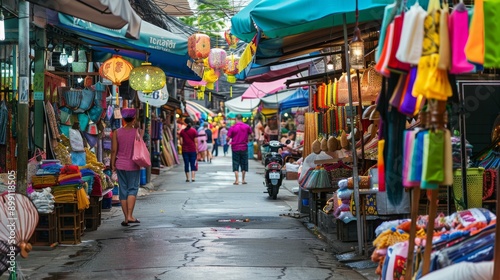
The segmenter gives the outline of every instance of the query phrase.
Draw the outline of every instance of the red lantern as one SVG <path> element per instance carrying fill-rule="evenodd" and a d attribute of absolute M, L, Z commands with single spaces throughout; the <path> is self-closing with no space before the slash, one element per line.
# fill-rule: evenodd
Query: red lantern
<path fill-rule="evenodd" d="M 128 80 L 130 73 L 134 66 L 129 62 L 121 57 L 117 55 L 113 55 L 113 57 L 107 60 L 103 63 L 99 69 L 99 75 L 109 80 L 116 85 L 120 85 L 124 81 Z"/>
<path fill-rule="evenodd" d="M 207 35 L 199 33 L 195 33 L 188 38 L 188 54 L 192 59 L 197 60 L 206 58 L 209 56 L 210 48 L 210 37 Z"/>
<path fill-rule="evenodd" d="M 208 58 L 208 63 L 210 67 L 216 70 L 218 69 L 222 69 L 225 67 L 226 63 L 226 58 L 227 54 L 225 50 L 218 48 L 213 48 L 212 50 L 211 48 Z"/>

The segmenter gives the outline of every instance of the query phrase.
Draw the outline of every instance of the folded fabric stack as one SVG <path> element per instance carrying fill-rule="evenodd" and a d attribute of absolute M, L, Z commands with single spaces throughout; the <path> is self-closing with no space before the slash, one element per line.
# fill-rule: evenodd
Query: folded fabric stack
<path fill-rule="evenodd" d="M 76 191 L 83 186 L 83 182 L 79 167 L 75 165 L 64 165 L 60 170 L 58 178 L 59 185 L 53 189 L 53 194 L 57 203 L 73 202 L 77 201 Z"/>
<path fill-rule="evenodd" d="M 40 164 L 38 169 L 35 174 L 32 178 L 32 185 L 34 189 L 39 189 L 56 186 L 58 185 L 58 178 L 60 170 L 62 166 L 58 160 L 43 160 Z"/>
<path fill-rule="evenodd" d="M 44 175 L 38 176 L 40 175 L 36 175 L 32 177 L 32 185 L 34 189 L 41 189 L 47 187 L 52 187 L 57 185 L 58 183 L 57 178 L 59 178 L 55 175 Z"/>
<path fill-rule="evenodd" d="M 36 207 L 39 213 L 52 213 L 54 209 L 55 198 L 54 197 L 51 193 L 51 188 L 43 188 L 41 192 L 39 191 L 35 191 L 30 194 L 30 197 L 32 201 Z"/>
<path fill-rule="evenodd" d="M 86 193 L 91 195 L 93 187 L 94 183 L 94 177 L 96 174 L 93 170 L 89 169 L 81 169 L 80 171 L 82 176 L 82 180 L 87 183 Z"/>
<path fill-rule="evenodd" d="M 59 186 L 53 189 L 53 195 L 56 203 L 64 203 L 73 202 L 77 201 L 76 192 L 78 188 L 76 185 L 68 185 L 66 186 Z"/>

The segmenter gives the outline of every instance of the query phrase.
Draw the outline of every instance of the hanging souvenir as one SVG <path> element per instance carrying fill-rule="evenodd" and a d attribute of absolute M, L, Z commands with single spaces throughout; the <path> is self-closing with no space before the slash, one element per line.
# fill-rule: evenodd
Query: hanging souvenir
<path fill-rule="evenodd" d="M 421 187 L 424 189 L 438 189 L 439 184 L 443 182 L 445 178 L 444 173 L 444 140 L 445 134 L 443 130 L 430 130 L 424 137 L 423 165 L 422 168 L 422 178 Z"/>
<path fill-rule="evenodd" d="M 388 68 L 387 67 L 389 59 L 392 49 L 393 37 L 394 27 L 394 23 L 390 23 L 387 29 L 387 35 L 385 36 L 385 40 L 383 46 L 382 52 L 380 58 L 375 66 L 375 69 L 382 75 L 386 77 L 390 77 L 390 72 Z"/>
<path fill-rule="evenodd" d="M 351 80 L 352 98 L 352 102 L 359 102 L 358 91 L 357 83 L 358 81 L 357 75 L 352 74 L 348 75 L 347 73 L 343 73 L 339 80 L 337 84 L 337 104 L 349 104 L 348 78 L 352 79 Z"/>
<path fill-rule="evenodd" d="M 450 32 L 450 37 L 452 53 L 452 63 L 450 69 L 450 73 L 455 74 L 459 74 L 466 73 L 470 72 L 474 70 L 474 66 L 468 62 L 464 51 L 468 38 L 469 33 L 468 26 L 468 11 L 463 3 L 459 3 L 454 7 L 453 11 L 450 16 L 449 24 Z"/>
<path fill-rule="evenodd" d="M 400 43 L 396 55 L 396 57 L 399 61 L 412 64 L 417 65 L 420 59 L 422 52 L 422 47 L 424 36 L 424 22 L 427 12 L 420 6 L 418 1 L 416 1 L 405 15 L 402 29 Z"/>
<path fill-rule="evenodd" d="M 363 102 L 368 101 L 376 101 L 381 90 L 383 77 L 376 71 L 373 65 L 364 71 L 363 75 L 361 78 L 361 93 Z"/>
<path fill-rule="evenodd" d="M 484 20 L 485 32 L 484 34 L 485 38 L 485 48 L 484 67 L 493 68 L 500 68 L 500 40 L 499 36 L 500 28 L 498 25 L 497 20 L 500 14 L 500 2 L 497 0 L 488 0 L 484 2 Z"/>
<path fill-rule="evenodd" d="M 386 6 L 384 10 L 384 14 L 380 31 L 379 42 L 383 42 L 383 44 L 378 46 L 375 53 L 375 60 L 377 63 L 380 61 L 382 54 L 383 50 L 385 47 L 387 30 L 389 25 L 393 20 L 394 17 L 396 13 L 395 10 L 397 10 L 396 3 L 394 3 Z"/>
<path fill-rule="evenodd" d="M 412 182 L 410 179 L 411 171 L 413 167 L 412 160 L 414 150 L 415 138 L 417 130 L 407 130 L 406 129 L 404 139 L 405 137 L 403 159 L 403 187 L 415 187 L 419 186 L 419 182 Z"/>
<path fill-rule="evenodd" d="M 423 95 L 420 95 L 416 97 L 412 95 L 413 87 L 416 79 L 417 73 L 417 67 L 412 67 L 408 75 L 408 83 L 401 103 L 398 109 L 400 113 L 410 116 L 415 116 L 421 109 L 421 108 L 425 103 L 425 99 Z"/>
<path fill-rule="evenodd" d="M 392 72 L 405 73 L 409 71 L 410 67 L 408 63 L 401 62 L 395 57 L 399 47 L 402 31 L 403 23 L 405 15 L 403 12 L 395 17 L 393 24 L 394 24 L 393 29 L 393 40 L 387 66 Z"/>
<path fill-rule="evenodd" d="M 470 25 L 469 36 L 465 48 L 465 54 L 468 61 L 478 64 L 482 65 L 484 64 L 485 48 L 485 28 L 483 2 L 483 0 L 474 0 L 474 9 L 472 19 Z"/>
<path fill-rule="evenodd" d="M 440 59 L 438 64 L 438 68 L 442 70 L 449 70 L 451 57 L 450 51 L 450 40 L 448 23 L 449 19 L 449 14 L 448 10 L 449 8 L 447 3 L 443 3 L 442 10 L 441 10 L 439 27 L 440 41 L 439 55 Z"/>

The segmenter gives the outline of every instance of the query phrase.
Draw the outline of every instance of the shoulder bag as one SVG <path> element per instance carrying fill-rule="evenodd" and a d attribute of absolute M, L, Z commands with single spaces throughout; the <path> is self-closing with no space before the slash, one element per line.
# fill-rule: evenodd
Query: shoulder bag
<path fill-rule="evenodd" d="M 135 163 L 141 167 L 147 167 L 151 166 L 151 162 L 150 155 L 149 151 L 145 143 L 139 133 L 138 129 L 136 135 L 135 139 L 134 148 L 132 159 Z"/>

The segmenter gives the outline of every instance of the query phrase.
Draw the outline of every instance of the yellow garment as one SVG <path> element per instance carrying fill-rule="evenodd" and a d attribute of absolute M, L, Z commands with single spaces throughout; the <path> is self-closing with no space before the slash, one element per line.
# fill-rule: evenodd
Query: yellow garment
<path fill-rule="evenodd" d="M 485 47 L 485 41 L 484 43 L 485 36 L 484 19 L 483 0 L 474 0 L 474 11 L 470 25 L 469 36 L 465 48 L 465 53 L 468 61 L 478 64 L 484 65 Z"/>
<path fill-rule="evenodd" d="M 84 189 L 83 188 L 79 188 L 76 193 L 78 208 L 80 210 L 84 210 L 89 208 L 90 204 L 90 202 Z"/>
<path fill-rule="evenodd" d="M 238 73 L 241 72 L 251 63 L 256 52 L 257 47 L 255 43 L 253 41 L 249 43 L 244 50 L 240 58 L 238 65 Z"/>

